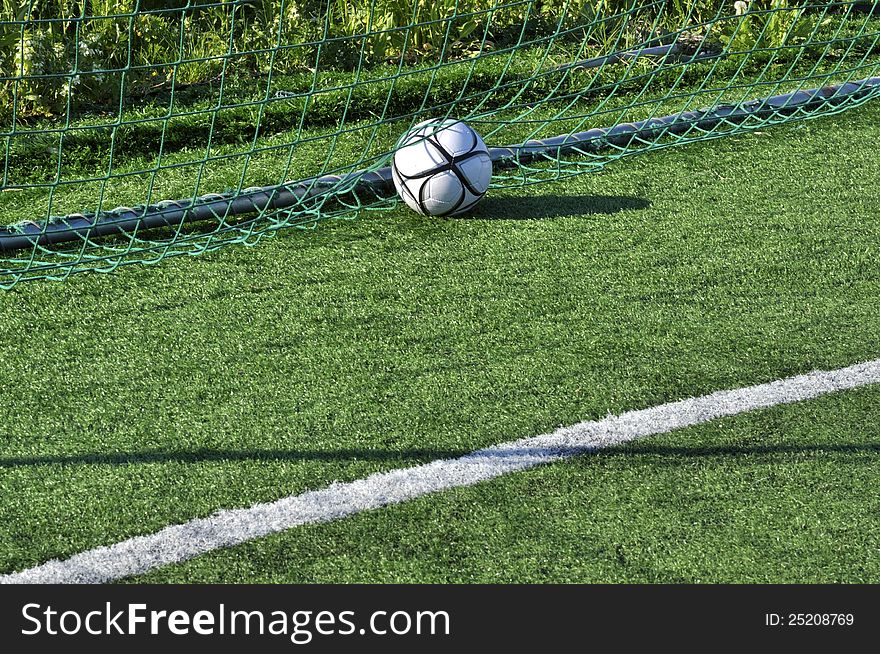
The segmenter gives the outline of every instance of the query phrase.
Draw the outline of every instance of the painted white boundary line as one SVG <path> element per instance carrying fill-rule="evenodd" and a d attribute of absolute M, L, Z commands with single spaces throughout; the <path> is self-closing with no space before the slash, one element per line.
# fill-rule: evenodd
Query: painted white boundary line
<path fill-rule="evenodd" d="M 158 532 L 86 551 L 63 561 L 54 560 L 18 573 L 0 576 L 0 583 L 100 583 L 140 574 L 165 565 L 181 562 L 220 548 L 229 547 L 304 524 L 326 522 L 452 488 L 471 485 L 515 471 L 523 470 L 570 456 L 759 409 L 810 399 L 832 392 L 880 383 L 880 359 L 833 371 L 819 371 L 736 390 L 723 391 L 561 428 L 546 434 L 495 445 L 455 459 L 440 459 L 424 465 L 374 474 L 359 480 L 343 483 L 243 509 L 224 510 L 206 518 L 164 528 Z"/>

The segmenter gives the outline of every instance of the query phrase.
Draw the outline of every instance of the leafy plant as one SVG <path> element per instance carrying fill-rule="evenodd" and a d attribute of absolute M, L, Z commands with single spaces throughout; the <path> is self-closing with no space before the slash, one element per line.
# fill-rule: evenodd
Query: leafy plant
<path fill-rule="evenodd" d="M 372 3 L 353 3 L 348 0 L 331 0 L 326 17 L 329 38 L 342 39 L 331 46 L 345 55 L 351 62 L 379 63 L 405 55 L 410 59 L 439 51 L 443 44 L 466 40 L 487 19 L 488 11 L 496 4 L 490 0 L 434 0 L 430 2 L 413 2 L 409 0 L 376 0 Z"/>
<path fill-rule="evenodd" d="M 721 42 L 729 52 L 752 52 L 756 49 L 778 49 L 808 38 L 818 19 L 801 0 L 752 0 L 735 2 L 736 14 L 728 17 L 729 0 L 370 0 L 362 3 L 350 0 L 0 0 L 0 121 L 5 122 L 12 113 L 23 120 L 112 108 L 122 100 L 131 101 L 171 87 L 211 82 L 223 72 L 239 80 L 255 75 L 284 75 L 372 68 L 386 64 L 414 64 L 468 57 L 498 47 L 515 47 L 524 39 L 551 39 L 555 48 L 564 43 L 572 57 L 590 56 L 636 46 L 664 33 L 711 17 L 720 17 L 705 37 Z"/>
<path fill-rule="evenodd" d="M 816 27 L 816 20 L 808 16 L 804 8 L 788 0 L 739 0 L 734 3 L 735 15 L 731 20 L 722 21 L 722 27 L 718 39 L 729 52 L 746 52 L 758 49 L 780 49 L 804 41 Z"/>

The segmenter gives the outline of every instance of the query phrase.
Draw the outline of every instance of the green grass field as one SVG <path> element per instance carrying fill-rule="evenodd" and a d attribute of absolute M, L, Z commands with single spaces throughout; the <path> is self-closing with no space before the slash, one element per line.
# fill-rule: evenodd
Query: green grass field
<path fill-rule="evenodd" d="M 469 219 L 429 220 L 399 209 L 292 231 L 258 245 L 104 275 L 82 275 L 62 284 L 26 283 L 0 296 L 0 572 L 12 572 L 226 508 L 241 507 L 381 471 L 452 456 L 574 422 L 821 368 L 833 369 L 880 356 L 880 162 L 880 106 L 870 105 L 838 116 L 624 160 L 594 175 L 491 195 Z M 878 390 L 869 388 L 698 427 L 329 524 L 305 527 L 164 569 L 133 581 L 877 581 L 880 576 L 880 510 L 874 490 L 880 471 Z"/>
<path fill-rule="evenodd" d="M 877 424 L 878 389 L 870 389 L 736 418 L 518 474 L 493 482 L 354 517 L 350 520 L 302 528 L 161 570 L 136 582 L 233 582 L 245 579 L 270 583 L 348 582 L 523 583 L 559 582 L 730 583 L 876 582 L 880 573 L 880 510 L 875 487 L 880 469 L 880 428 Z"/>

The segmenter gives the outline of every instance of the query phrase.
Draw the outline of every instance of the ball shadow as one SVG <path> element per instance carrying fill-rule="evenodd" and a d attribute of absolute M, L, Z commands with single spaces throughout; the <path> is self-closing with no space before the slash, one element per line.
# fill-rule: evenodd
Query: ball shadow
<path fill-rule="evenodd" d="M 460 219 L 483 220 L 541 220 L 572 216 L 613 214 L 628 210 L 643 210 L 651 207 L 651 202 L 646 199 L 632 196 L 594 195 L 569 195 L 555 196 L 551 195 L 531 196 L 495 196 L 489 195 L 470 212 L 453 218 Z"/>

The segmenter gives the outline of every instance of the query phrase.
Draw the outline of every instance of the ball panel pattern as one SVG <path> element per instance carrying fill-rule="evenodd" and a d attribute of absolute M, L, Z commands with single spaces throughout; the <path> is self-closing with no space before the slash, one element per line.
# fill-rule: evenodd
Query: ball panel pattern
<path fill-rule="evenodd" d="M 456 214 L 472 208 L 481 198 L 488 188 L 492 172 L 492 163 L 484 142 L 474 130 L 460 121 L 449 119 L 425 121 L 417 125 L 399 141 L 392 163 L 392 177 L 398 193 L 407 205 L 422 214 L 440 216 Z"/>
<path fill-rule="evenodd" d="M 426 182 L 426 178 L 404 179 L 398 172 L 396 167 L 392 166 L 392 176 L 394 184 L 399 195 L 410 208 L 419 213 L 427 215 L 420 204 L 419 199 L 422 189 Z"/>
<path fill-rule="evenodd" d="M 480 151 L 477 155 L 466 159 L 457 164 L 457 166 L 463 178 L 467 180 L 469 184 L 471 192 L 480 195 L 484 194 L 488 188 L 492 170 L 492 163 L 488 154 Z"/>
<path fill-rule="evenodd" d="M 466 191 L 459 179 L 450 169 L 427 178 L 421 189 L 419 203 L 428 215 L 448 215 L 455 211 L 466 199 Z"/>

